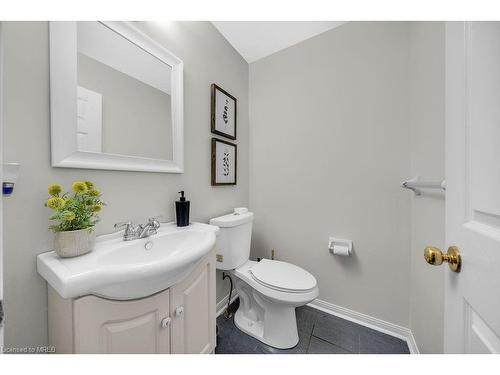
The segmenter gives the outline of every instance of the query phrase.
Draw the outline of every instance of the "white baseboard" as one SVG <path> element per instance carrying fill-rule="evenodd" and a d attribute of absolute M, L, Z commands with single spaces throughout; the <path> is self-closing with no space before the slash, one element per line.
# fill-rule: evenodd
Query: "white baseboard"
<path fill-rule="evenodd" d="M 406 339 L 407 344 L 409 348 L 411 354 L 420 354 L 418 346 L 414 336 L 411 330 L 408 329 L 409 333 L 407 338 Z"/>
<path fill-rule="evenodd" d="M 353 322 L 381 332 L 401 339 L 406 341 L 411 354 L 420 354 L 414 337 L 410 329 L 405 327 L 400 326 L 365 314 L 321 300 L 317 299 L 307 305 L 308 306 Z"/>
<path fill-rule="evenodd" d="M 217 302 L 216 307 L 216 317 L 220 316 L 224 311 L 227 306 L 229 297 L 229 294 L 228 294 L 221 300 Z M 233 292 L 231 298 L 231 303 L 235 301 L 238 297 L 238 295 L 233 289 Z"/>

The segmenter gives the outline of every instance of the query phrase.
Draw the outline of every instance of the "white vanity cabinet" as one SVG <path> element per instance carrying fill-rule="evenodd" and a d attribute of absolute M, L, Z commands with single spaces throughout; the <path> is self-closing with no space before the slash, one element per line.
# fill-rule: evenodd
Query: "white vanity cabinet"
<path fill-rule="evenodd" d="M 191 273 L 188 277 L 170 289 L 170 316 L 172 317 L 171 332 L 171 352 L 175 354 L 190 353 L 211 353 L 215 347 L 216 330 L 215 317 L 215 302 L 216 298 L 215 293 L 215 254 L 213 253 L 209 261 L 206 261 L 199 265 L 195 271 Z"/>
<path fill-rule="evenodd" d="M 126 301 L 118 301 L 108 300 L 94 296 L 87 296 L 74 300 L 73 307 L 74 353 L 107 353 L 111 354 L 124 353 L 170 353 L 170 324 L 162 324 L 162 321 L 168 322 L 169 316 L 169 289 L 144 299 Z"/>
<path fill-rule="evenodd" d="M 215 347 L 215 256 L 213 251 L 199 261 L 195 269 L 179 282 L 168 289 L 144 298 L 131 300 L 112 300 L 89 295 L 73 299 L 63 299 L 53 288 L 49 287 L 48 301 L 49 329 L 49 344 L 55 346 L 57 353 L 187 353 L 192 354 L 213 352 Z"/>

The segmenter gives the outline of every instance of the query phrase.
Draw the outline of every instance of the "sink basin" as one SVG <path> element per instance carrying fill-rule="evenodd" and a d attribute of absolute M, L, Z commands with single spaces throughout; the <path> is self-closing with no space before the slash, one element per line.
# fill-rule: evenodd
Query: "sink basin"
<path fill-rule="evenodd" d="M 37 255 L 37 271 L 63 298 L 74 298 L 90 294 L 112 299 L 126 300 L 145 297 L 165 289 L 175 284 L 192 271 L 200 259 L 214 248 L 218 227 L 200 223 L 193 223 L 186 227 L 177 227 L 175 223 L 168 223 L 161 226 L 156 235 L 147 238 L 130 241 L 122 241 L 123 231 L 98 237 L 93 251 L 83 256 L 72 258 L 60 258 L 54 251 Z"/>

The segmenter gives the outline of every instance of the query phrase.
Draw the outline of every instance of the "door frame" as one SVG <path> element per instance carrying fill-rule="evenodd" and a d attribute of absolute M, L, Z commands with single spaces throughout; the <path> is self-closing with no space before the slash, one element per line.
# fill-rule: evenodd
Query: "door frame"
<path fill-rule="evenodd" d="M 3 182 L 3 60 L 4 56 L 3 51 L 3 23 L 4 22 L 0 21 L 0 182 Z M 3 196 L 0 202 L 0 301 L 4 302 L 3 301 Z M 4 343 L 4 321 L 0 325 L 0 354 L 2 354 L 2 350 Z"/>

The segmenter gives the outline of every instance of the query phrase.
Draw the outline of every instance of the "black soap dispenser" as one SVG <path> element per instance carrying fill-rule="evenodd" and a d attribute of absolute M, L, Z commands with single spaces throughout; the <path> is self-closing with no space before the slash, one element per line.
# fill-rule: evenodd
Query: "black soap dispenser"
<path fill-rule="evenodd" d="M 181 194 L 180 200 L 175 202 L 176 206 L 176 214 L 177 226 L 180 227 L 188 226 L 189 224 L 189 219 L 190 201 L 186 201 L 186 199 L 184 196 L 184 191 L 182 191 L 178 192 Z"/>

